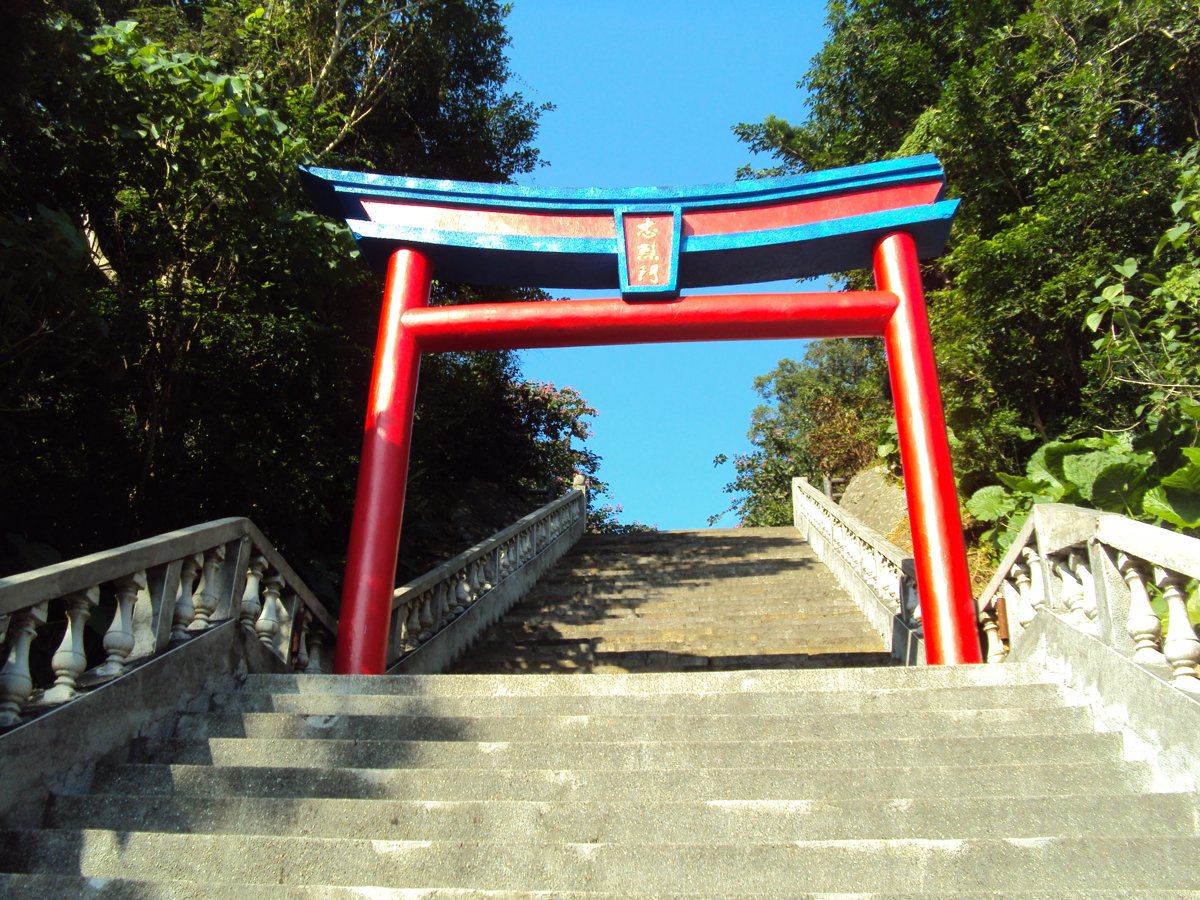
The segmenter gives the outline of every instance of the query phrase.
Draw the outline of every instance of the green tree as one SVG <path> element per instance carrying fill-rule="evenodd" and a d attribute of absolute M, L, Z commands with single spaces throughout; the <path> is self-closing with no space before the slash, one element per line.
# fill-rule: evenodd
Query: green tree
<path fill-rule="evenodd" d="M 992 524 L 983 536 L 997 557 L 1009 547 L 1035 502 L 1066 502 L 1110 511 L 1200 534 L 1200 340 L 1194 328 L 1200 310 L 1200 168 L 1195 147 L 1183 156 L 1177 200 L 1172 204 L 1173 222 L 1162 235 L 1148 261 L 1129 258 L 1111 267 L 1115 275 L 1099 278 L 1095 286 L 1102 289 L 1085 321 L 1089 330 L 1099 335 L 1094 342 L 1103 382 L 1114 384 L 1137 403 L 1123 428 L 1050 441 L 1034 452 L 1022 476 L 998 474 L 999 484 L 985 486 L 973 493 L 966 507 L 978 519 Z"/>
<path fill-rule="evenodd" d="M 733 457 L 735 476 L 725 490 L 734 496 L 729 508 L 745 526 L 787 525 L 791 520 L 791 478 L 804 475 L 820 485 L 823 477 L 850 477 L 874 460 L 877 445 L 884 437 L 892 416 L 885 391 L 886 367 L 879 341 L 826 339 L 809 343 L 803 362 L 783 359 L 772 372 L 755 379 L 755 389 L 766 402 L 753 411 L 749 436 L 753 451 Z M 723 454 L 715 459 L 718 466 L 730 461 Z M 713 524 L 724 512 L 710 518 Z"/>
<path fill-rule="evenodd" d="M 957 470 L 967 492 L 994 480 L 993 471 L 1021 469 L 1039 443 L 1089 427 L 1117 427 L 1130 420 L 1140 400 L 1127 384 L 1105 378 L 1105 360 L 1084 328 L 1096 280 L 1110 272 L 1111 259 L 1146 258 L 1169 219 L 1179 152 L 1200 134 L 1200 5 L 1166 0 L 994 2 L 837 0 L 829 5 L 830 37 L 799 84 L 808 90 L 808 117 L 797 126 L 775 118 L 734 129 L 752 149 L 776 155 L 778 171 L 803 171 L 923 152 L 936 152 L 946 168 L 949 195 L 964 199 L 946 255 L 925 268 L 931 322 Z M 847 284 L 864 287 L 866 273 L 848 273 Z"/>
<path fill-rule="evenodd" d="M 314 215 L 294 170 L 299 162 L 372 167 L 427 176 L 502 181 L 537 164 L 533 142 L 540 110 L 509 90 L 502 5 L 488 0 L 448 0 L 442 3 L 264 4 L 219 0 L 185 3 L 62 2 L 19 6 L 8 34 L 12 52 L 0 61 L 9 89 L 0 98 L 0 291 L 0 503 L 0 557 L 7 570 L 38 561 L 12 548 L 48 543 L 66 556 L 216 516 L 250 514 L 312 576 L 341 570 L 381 288 L 357 259 L 344 227 Z M 547 399 L 521 382 L 514 357 L 504 353 L 430 357 L 423 366 L 402 569 L 410 571 L 506 523 L 578 469 L 592 474 L 597 460 L 579 447 L 586 406 L 577 398 Z M 463 302 L 481 295 L 463 286 L 438 284 L 435 303 Z"/>

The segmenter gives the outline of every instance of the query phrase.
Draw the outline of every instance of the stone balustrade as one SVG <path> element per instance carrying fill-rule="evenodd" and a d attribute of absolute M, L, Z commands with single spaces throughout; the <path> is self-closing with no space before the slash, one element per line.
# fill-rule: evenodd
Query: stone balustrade
<path fill-rule="evenodd" d="M 923 662 L 923 634 L 913 561 L 899 548 L 849 513 L 801 476 L 792 480 L 794 524 L 819 558 L 830 570 L 891 647 L 894 656 L 907 664 Z"/>
<path fill-rule="evenodd" d="M 74 699 L 79 693 L 122 676 L 129 668 L 234 617 L 279 658 L 306 672 L 329 671 L 325 655 L 336 633 L 335 620 L 255 526 L 245 518 L 232 518 L 207 523 L 0 580 L 0 630 L 4 663 L 0 671 L 0 728 L 15 726 L 25 717 Z M 99 647 L 87 626 L 105 622 Z M 34 653 L 34 646 L 47 645 L 46 653 Z"/>
<path fill-rule="evenodd" d="M 501 616 L 583 533 L 586 523 L 587 497 L 584 477 L 577 476 L 572 490 L 472 548 L 400 588 L 394 594 L 389 649 L 390 671 L 443 671 L 471 644 L 481 630 Z M 452 626 L 456 626 L 453 640 L 434 641 Z M 433 653 L 424 652 L 438 642 L 446 646 Z"/>
<path fill-rule="evenodd" d="M 1009 645 L 1044 611 L 1052 612 L 1076 630 L 1096 638 L 1140 666 L 1162 673 L 1177 689 L 1200 694 L 1200 643 L 1188 614 L 1188 598 L 1194 595 L 1200 572 L 1200 540 L 1113 514 L 1058 504 L 1036 505 L 978 603 L 988 662 L 999 662 L 1007 656 Z"/>

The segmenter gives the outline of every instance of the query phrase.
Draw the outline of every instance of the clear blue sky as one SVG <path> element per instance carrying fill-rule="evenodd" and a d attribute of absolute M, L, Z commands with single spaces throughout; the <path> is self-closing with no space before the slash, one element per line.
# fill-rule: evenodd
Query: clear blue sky
<path fill-rule="evenodd" d="M 771 113 L 795 121 L 804 118 L 803 95 L 795 85 L 824 39 L 824 2 L 767 0 L 739 4 L 712 0 L 515 0 L 508 22 L 513 86 L 533 102 L 552 102 L 556 108 L 544 116 L 537 143 L 548 165 L 519 179 L 520 183 L 554 187 L 700 184 L 733 180 L 738 167 L 748 162 L 766 165 L 770 160 L 755 160 L 730 130 L 738 122 L 758 122 Z M 603 457 L 600 475 L 609 484 L 612 502 L 623 506 L 621 521 L 650 523 L 664 529 L 700 528 L 731 499 L 721 490 L 732 477 L 732 465 L 714 468 L 713 456 L 746 451 L 750 413 L 759 400 L 752 387 L 754 376 L 768 372 L 780 358 L 803 354 L 801 341 L 653 345 L 524 351 L 522 366 L 525 378 L 575 387 L 598 412 L 589 446 Z M 718 525 L 733 525 L 729 514 Z"/>

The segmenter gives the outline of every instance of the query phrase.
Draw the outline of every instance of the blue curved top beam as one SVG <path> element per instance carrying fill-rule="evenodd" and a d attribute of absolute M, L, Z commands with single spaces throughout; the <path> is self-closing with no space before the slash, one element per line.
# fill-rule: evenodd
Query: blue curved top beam
<path fill-rule="evenodd" d="M 682 287 L 741 284 L 815 276 L 870 266 L 875 243 L 888 232 L 905 231 L 913 235 L 922 259 L 942 252 L 958 201 L 944 199 L 944 174 L 935 156 L 926 155 L 801 175 L 679 188 L 559 189 L 421 179 L 304 166 L 301 172 L 320 212 L 345 220 L 372 266 L 381 271 L 394 248 L 414 247 L 431 256 L 437 277 L 466 283 L 556 288 L 619 289 L 627 298 L 670 298 Z"/>

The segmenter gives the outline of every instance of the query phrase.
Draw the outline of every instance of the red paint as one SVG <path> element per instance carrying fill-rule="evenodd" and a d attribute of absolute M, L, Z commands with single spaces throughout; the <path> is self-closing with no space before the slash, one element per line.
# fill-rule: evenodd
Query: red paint
<path fill-rule="evenodd" d="M 433 267 L 426 256 L 411 249 L 395 250 L 389 263 L 376 348 L 340 615 L 334 670 L 336 674 L 380 674 L 385 670 L 397 557 L 402 519 L 420 355 L 416 340 L 403 326 L 403 314 L 428 303 Z"/>
<path fill-rule="evenodd" d="M 885 336 L 912 527 L 929 664 L 981 662 L 954 483 L 914 242 L 908 234 L 892 234 L 875 249 L 875 269 L 879 292 L 697 296 L 665 302 L 633 303 L 620 299 L 427 307 L 433 268 L 428 258 L 415 250 L 398 249 L 390 260 L 365 429 L 335 662 L 337 674 L 384 672 L 420 356 L 421 352 L 658 342 L 813 337 Z"/>
<path fill-rule="evenodd" d="M 874 270 L 878 287 L 897 296 L 899 303 L 884 332 L 914 549 L 928 664 L 978 663 L 982 660 L 950 456 L 932 346 L 914 241 L 907 233 L 890 234 L 876 246 Z"/>
<path fill-rule="evenodd" d="M 802 225 L 934 202 L 941 190 L 941 182 L 936 180 L 925 183 L 862 191 L 808 200 L 792 200 L 755 207 L 724 210 L 683 212 L 682 234 L 700 236 L 752 232 Z M 571 214 L 445 207 L 403 202 L 365 201 L 361 204 L 371 221 L 382 224 L 443 231 L 517 236 L 579 238 L 615 238 L 616 234 L 613 216 L 607 212 Z M 644 217 L 629 217 L 636 222 Z"/>
<path fill-rule="evenodd" d="M 614 218 L 611 213 L 587 214 L 569 214 L 505 211 L 486 209 L 469 209 L 374 201 L 363 201 L 362 205 L 372 222 L 389 225 L 467 233 L 540 237 L 614 238 L 616 233 Z"/>
<path fill-rule="evenodd" d="M 830 197 L 799 201 L 789 201 L 756 207 L 731 210 L 693 211 L 683 213 L 682 229 L 684 236 L 701 236 L 761 231 L 809 224 L 894 209 L 933 203 L 943 187 L 939 181 L 857 192 Z"/>
<path fill-rule="evenodd" d="M 638 343 L 864 336 L 881 336 L 897 305 L 896 297 L 887 292 L 848 292 L 842 293 L 718 295 L 686 297 L 666 302 L 632 303 L 619 299 L 579 300 L 552 302 L 480 304 L 409 309 L 403 316 L 405 332 L 414 336 L 423 352 L 604 345 Z"/>
<path fill-rule="evenodd" d="M 670 283 L 675 254 L 672 246 L 674 219 L 672 214 L 623 215 L 623 222 L 628 284 L 633 287 L 650 287 Z"/>

